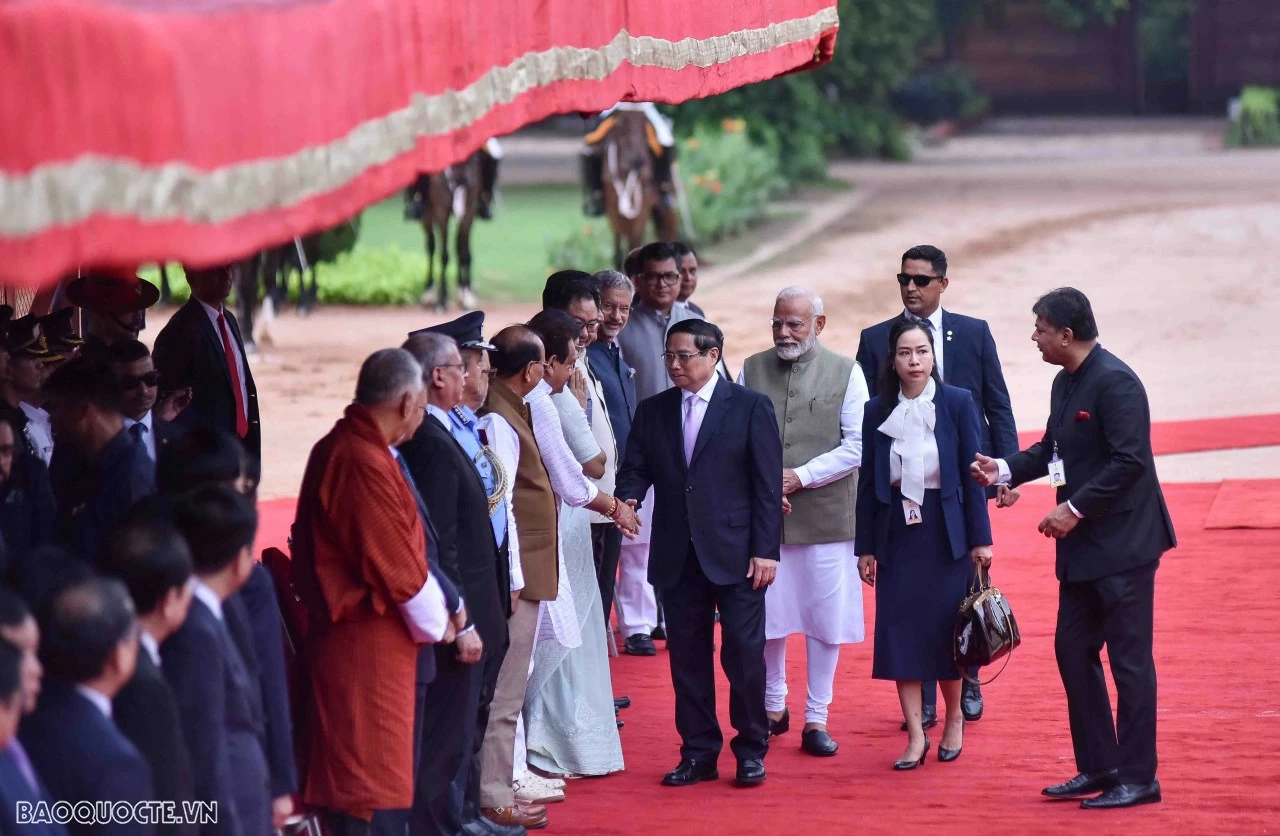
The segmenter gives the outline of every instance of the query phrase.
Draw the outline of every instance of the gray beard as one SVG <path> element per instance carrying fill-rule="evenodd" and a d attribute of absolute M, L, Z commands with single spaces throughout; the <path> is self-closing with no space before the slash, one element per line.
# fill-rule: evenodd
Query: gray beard
<path fill-rule="evenodd" d="M 817 344 L 818 338 L 816 334 L 812 334 L 810 337 L 796 345 L 790 346 L 782 346 L 775 343 L 775 350 L 780 359 L 787 362 L 792 362 L 810 351 Z"/>

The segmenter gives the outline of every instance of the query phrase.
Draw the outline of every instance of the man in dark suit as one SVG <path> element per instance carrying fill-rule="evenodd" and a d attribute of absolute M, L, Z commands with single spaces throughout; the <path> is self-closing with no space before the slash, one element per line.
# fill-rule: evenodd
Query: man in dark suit
<path fill-rule="evenodd" d="M 139 647 L 137 623 L 125 586 L 116 579 L 88 577 L 75 581 L 58 592 L 46 610 L 42 628 L 41 658 L 48 677 L 35 712 L 23 721 L 19 737 L 36 773 L 43 779 L 54 801 L 135 803 L 155 799 L 150 767 L 137 749 L 112 721 L 112 701 L 134 674 Z M 154 834 L 153 825 L 115 820 L 94 825 L 72 824 L 67 827 L 70 834 Z"/>
<path fill-rule="evenodd" d="M 0 544 L 0 579 L 16 588 L 20 586 L 27 569 L 26 557 L 34 549 L 52 541 L 57 511 L 46 466 L 38 457 L 22 449 L 15 426 L 7 417 L 0 416 Z"/>
<path fill-rule="evenodd" d="M 194 595 L 186 621 L 160 648 L 163 670 L 177 697 L 185 739 L 193 763 L 195 799 L 219 804 L 218 823 L 205 826 L 201 833 L 264 833 L 272 829 L 268 771 L 262 745 L 262 712 L 260 691 L 230 630 L 224 604 L 247 582 L 253 567 L 252 545 L 258 518 L 250 500 L 224 486 L 205 485 L 183 498 L 173 510 L 174 523 L 190 548 L 195 576 L 192 584 Z"/>
<path fill-rule="evenodd" d="M 156 800 L 173 802 L 177 811 L 194 798 L 192 767 L 185 741 L 176 697 L 162 673 L 159 646 L 185 622 L 193 596 L 188 583 L 193 573 L 190 552 L 183 537 L 168 524 L 147 518 L 147 509 L 141 509 L 112 530 L 99 563 L 101 570 L 125 582 L 138 614 L 140 649 L 135 674 L 113 702 L 115 724 L 131 740 L 151 766 Z M 159 834 L 194 834 L 199 831 L 193 823 L 159 825 Z"/>
<path fill-rule="evenodd" d="M 1086 808 L 1114 808 L 1161 801 L 1161 789 L 1156 777 L 1156 675 L 1152 651 L 1154 579 L 1162 554 L 1176 546 L 1176 538 L 1155 469 L 1150 437 L 1150 414 L 1146 392 L 1134 371 L 1097 343 L 1098 331 L 1089 300 L 1077 290 L 1065 287 L 1046 294 L 1032 308 L 1037 320 L 1033 337 L 1045 362 L 1062 367 L 1052 386 L 1050 417 L 1042 441 L 1006 460 L 979 455 L 972 471 L 981 484 L 1020 484 L 1049 475 L 1060 503 L 1039 525 L 1040 532 L 1057 540 L 1056 573 L 1060 587 L 1055 649 L 1065 689 L 1078 776 L 1043 791 L 1050 798 L 1072 798 L 1102 793 L 1081 803 Z M 1115 725 L 1100 656 L 1105 643 L 1119 702 Z"/>
<path fill-rule="evenodd" d="M 135 340 L 122 340 L 113 344 L 109 350 L 112 363 L 119 377 L 123 393 L 122 406 L 126 429 L 144 445 L 151 460 L 156 462 L 158 452 L 184 433 L 184 428 L 162 418 L 160 413 L 165 409 L 173 410 L 170 405 L 157 403 L 159 373 L 155 370 L 150 351 L 143 343 Z"/>
<path fill-rule="evenodd" d="M 1016 426 L 995 343 L 986 321 L 953 313 L 940 307 L 942 295 L 949 287 L 948 264 L 945 254 L 936 247 L 921 244 L 904 253 L 897 279 L 904 308 L 901 315 L 868 328 L 862 332 L 856 358 L 866 377 L 869 392 L 876 392 L 879 375 L 890 364 L 888 341 L 890 330 L 895 321 L 903 318 L 921 322 L 933 333 L 936 367 L 946 384 L 970 390 L 977 408 L 981 434 L 981 452 L 996 457 L 1010 456 L 1019 449 Z M 978 684 L 966 680 L 963 687 L 962 710 L 966 720 L 980 720 L 984 709 L 982 694 Z M 937 682 L 922 682 L 924 729 L 936 726 Z M 1016 490 L 1002 487 L 994 490 L 1000 507 L 1011 505 L 1018 499 Z M 978 668 L 967 671 L 971 678 L 977 679 Z"/>
<path fill-rule="evenodd" d="M 187 278 L 193 297 L 168 321 L 155 340 L 154 359 L 163 392 L 167 393 L 191 387 L 191 404 L 173 420 L 186 427 L 210 426 L 232 433 L 240 438 L 252 458 L 261 460 L 261 436 L 257 392 L 236 318 L 225 305 L 241 264 L 204 269 L 188 269 Z"/>
<path fill-rule="evenodd" d="M 428 331 L 415 334 L 403 345 L 422 365 L 428 400 L 427 415 L 413 437 L 399 448 L 427 507 L 439 545 L 431 564 L 447 575 L 465 599 L 470 620 L 457 634 L 454 645 L 438 645 L 429 651 L 435 654 L 436 678 L 426 687 L 414 805 L 409 828 L 411 836 L 460 833 L 464 825 L 464 808 L 479 809 L 479 783 L 471 781 L 484 672 L 489 669 L 495 681 L 508 643 L 507 619 L 511 612 L 510 575 L 507 560 L 501 555 L 490 518 L 488 494 L 472 457 L 453 436 L 454 411 L 462 400 L 467 372 L 455 339 L 445 334 Z M 504 831 L 518 832 L 516 827 L 494 825 Z"/>
<path fill-rule="evenodd" d="M 38 803 L 52 804 L 52 800 L 17 737 L 19 722 L 25 711 L 26 696 L 23 681 L 24 651 L 4 640 L 0 640 L 0 832 L 36 836 L 65 836 L 66 830 L 61 824 L 40 822 L 29 816 L 19 828 L 17 803 L 22 802 L 33 806 Z"/>
<path fill-rule="evenodd" d="M 764 757 L 768 748 L 768 722 L 765 706 L 765 594 L 776 573 L 782 529 L 782 447 L 774 409 L 768 398 L 716 375 L 724 335 L 717 327 L 702 320 L 686 320 L 670 327 L 663 360 L 676 387 L 639 403 L 617 484 L 617 496 L 635 505 L 652 485 L 654 502 L 649 581 L 662 591 L 668 627 L 668 648 L 676 697 L 676 726 L 683 740 L 680 765 L 663 779 L 666 785 L 681 786 L 718 778 L 717 763 L 723 739 L 716 717 L 713 654 L 715 613 L 718 608 L 722 633 L 722 666 L 730 683 L 730 717 L 738 734 L 731 743 L 737 762 L 736 780 L 742 786 L 765 781 Z"/>

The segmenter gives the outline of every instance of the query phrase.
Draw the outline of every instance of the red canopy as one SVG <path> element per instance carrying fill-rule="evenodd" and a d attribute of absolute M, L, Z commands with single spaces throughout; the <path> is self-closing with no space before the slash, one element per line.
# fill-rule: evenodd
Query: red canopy
<path fill-rule="evenodd" d="M 99 0 L 0 0 L 0 276 L 2 284 L 46 284 L 85 265 L 130 267 L 164 259 L 207 263 L 237 258 L 291 237 L 333 225 L 409 183 L 418 172 L 440 170 L 494 137 L 556 113 L 603 110 L 620 100 L 675 102 L 709 95 L 829 60 L 838 24 L 835 0 L 648 0 Z"/>

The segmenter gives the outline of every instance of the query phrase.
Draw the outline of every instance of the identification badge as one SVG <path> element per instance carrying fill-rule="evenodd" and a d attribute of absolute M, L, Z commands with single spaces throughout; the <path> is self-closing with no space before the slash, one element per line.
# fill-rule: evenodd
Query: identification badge
<path fill-rule="evenodd" d="M 906 525 L 916 525 L 922 522 L 920 507 L 916 502 L 908 498 L 903 498 L 902 503 L 903 503 L 904 517 Z"/>
<path fill-rule="evenodd" d="M 1049 463 L 1048 470 L 1050 483 L 1054 488 L 1066 487 L 1065 466 L 1061 459 L 1055 454 Z"/>

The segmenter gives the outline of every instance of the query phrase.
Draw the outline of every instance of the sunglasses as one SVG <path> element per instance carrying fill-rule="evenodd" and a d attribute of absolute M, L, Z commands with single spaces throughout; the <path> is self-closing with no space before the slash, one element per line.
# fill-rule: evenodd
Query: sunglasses
<path fill-rule="evenodd" d="M 157 387 L 160 379 L 158 372 L 154 371 L 141 375 L 128 375 L 122 376 L 121 381 L 122 385 L 125 390 L 131 390 L 143 386 L 150 388 Z"/>
<path fill-rule="evenodd" d="M 898 273 L 897 279 L 900 286 L 905 287 L 913 281 L 918 288 L 927 287 L 931 282 L 945 278 L 938 276 L 927 276 L 914 274 Z"/>

